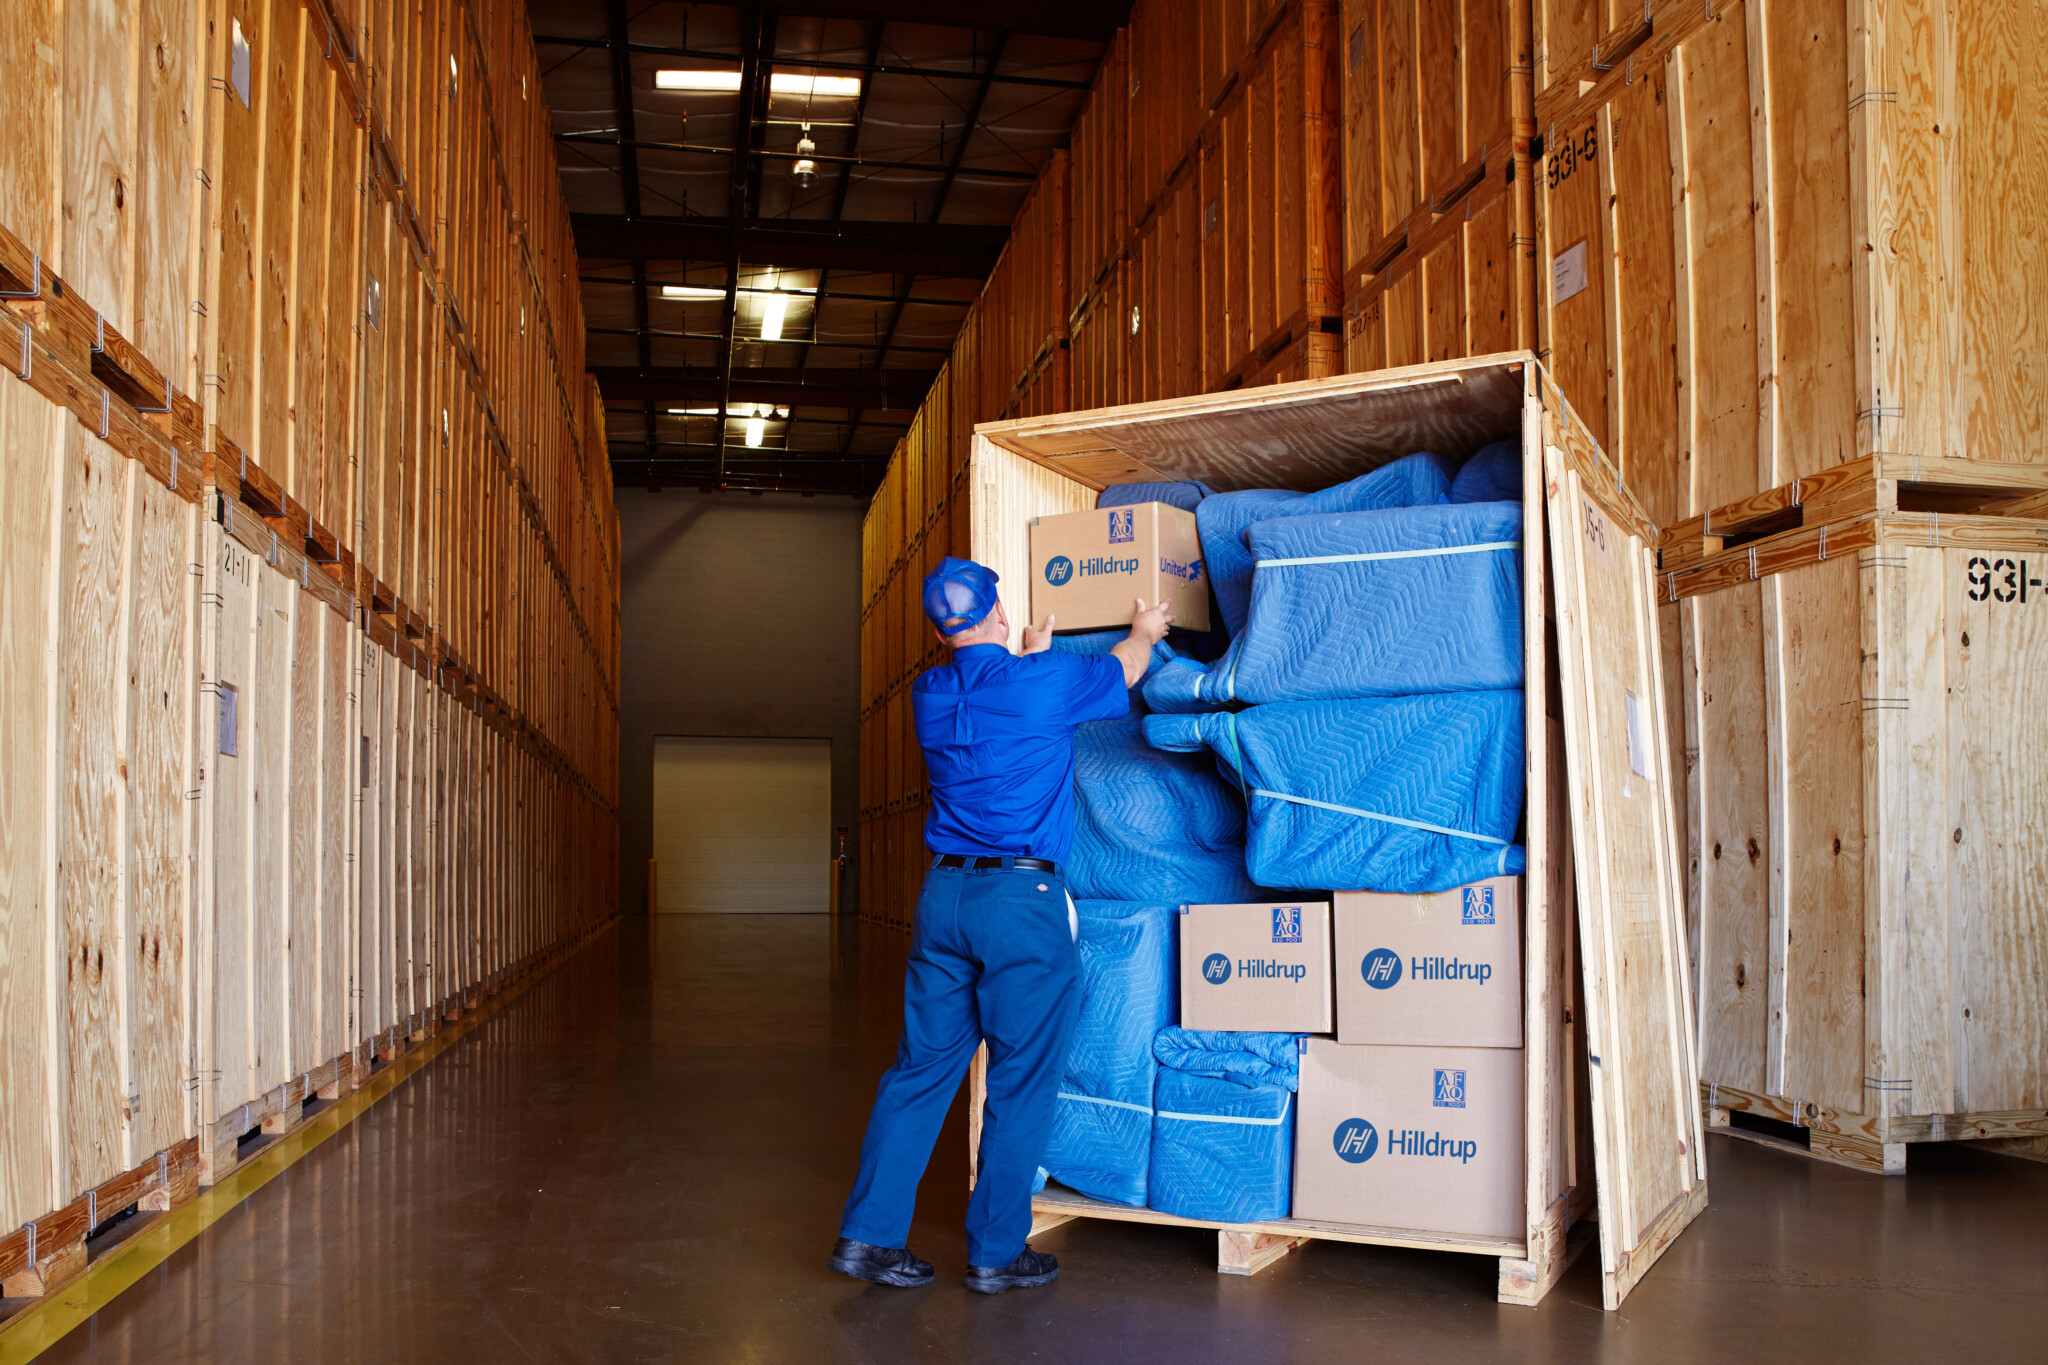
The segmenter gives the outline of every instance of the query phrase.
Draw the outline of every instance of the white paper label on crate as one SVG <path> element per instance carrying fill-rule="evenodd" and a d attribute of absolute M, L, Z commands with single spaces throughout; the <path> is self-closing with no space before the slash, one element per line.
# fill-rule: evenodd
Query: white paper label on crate
<path fill-rule="evenodd" d="M 1551 265 L 1552 277 L 1553 307 L 1586 290 L 1589 283 L 1586 264 L 1586 241 L 1582 239 L 1554 257 Z"/>
<path fill-rule="evenodd" d="M 222 682 L 217 689 L 220 701 L 219 714 L 219 753 L 225 756 L 238 756 L 238 689 L 233 685 Z"/>
<path fill-rule="evenodd" d="M 250 47 L 239 21 L 233 21 L 230 79 L 234 94 L 240 99 L 246 109 L 250 107 L 250 92 L 251 54 Z"/>
<path fill-rule="evenodd" d="M 1648 779 L 1652 776 L 1646 734 L 1646 722 L 1641 704 L 1634 693 L 1624 691 L 1625 721 L 1630 769 L 1636 776 Z"/>

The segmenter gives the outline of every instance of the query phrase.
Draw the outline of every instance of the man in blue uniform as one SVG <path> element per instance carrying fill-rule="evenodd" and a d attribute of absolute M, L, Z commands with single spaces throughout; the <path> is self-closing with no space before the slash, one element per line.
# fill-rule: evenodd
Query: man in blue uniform
<path fill-rule="evenodd" d="M 1167 603 L 1136 602 L 1131 634 L 1104 657 L 1051 651 L 1053 620 L 1023 631 L 1024 653 L 1013 656 L 993 571 L 950 556 L 923 581 L 925 609 L 953 658 L 916 679 L 911 703 L 933 794 L 924 840 L 934 855 L 917 908 L 905 984 L 905 1019 L 897 1061 L 880 1083 L 831 1269 L 900 1288 L 930 1284 L 933 1268 L 904 1249 L 917 1187 L 964 1069 L 985 1039 L 990 1059 L 977 1178 L 967 1215 L 968 1290 L 990 1293 L 1045 1284 L 1058 1275 L 1054 1257 L 1028 1249 L 1031 1189 L 1050 1131 L 1056 1093 L 1079 1005 L 1078 922 L 1060 869 L 1074 839 L 1074 729 L 1085 722 L 1123 717 L 1152 652 L 1174 618 Z"/>

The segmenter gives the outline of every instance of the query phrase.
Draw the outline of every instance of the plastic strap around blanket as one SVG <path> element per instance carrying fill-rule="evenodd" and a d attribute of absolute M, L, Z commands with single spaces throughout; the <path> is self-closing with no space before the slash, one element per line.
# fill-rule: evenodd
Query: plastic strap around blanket
<path fill-rule="evenodd" d="M 1249 789 L 1251 794 L 1367 819 L 1390 823 L 1448 836 L 1462 838 L 1485 843 L 1506 846 L 1508 841 L 1494 837 L 1389 815 L 1263 789 Z"/>
<path fill-rule="evenodd" d="M 1255 568 L 1262 568 L 1436 557 L 1521 549 L 1522 541 L 1494 542 L 1438 548 L 1277 559 L 1264 559 L 1255 561 Z"/>
<path fill-rule="evenodd" d="M 1232 765 L 1241 797 L 1248 800 L 1248 790 L 1245 778 L 1244 761 L 1238 731 L 1235 712 L 1225 712 L 1232 753 Z"/>
<path fill-rule="evenodd" d="M 1058 1091 L 1057 1098 L 1127 1110 L 1148 1115 L 1156 1113 L 1151 1107 L 1133 1103 L 1082 1095 L 1064 1091 Z"/>
<path fill-rule="evenodd" d="M 1205 1115 L 1161 1110 L 1157 1111 L 1157 1117 L 1185 1121 L 1258 1126 L 1278 1126 L 1287 1120 L 1293 1097 L 1290 1093 L 1279 1116 L 1269 1118 L 1244 1116 Z"/>

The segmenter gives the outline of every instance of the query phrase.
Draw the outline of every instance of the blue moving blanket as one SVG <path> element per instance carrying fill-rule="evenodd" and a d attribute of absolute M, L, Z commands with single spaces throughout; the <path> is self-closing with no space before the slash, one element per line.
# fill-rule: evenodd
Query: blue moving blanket
<path fill-rule="evenodd" d="M 1175 1027 L 1161 1030 L 1152 1047 L 1160 1066 L 1156 1087 L 1149 1198 L 1151 1208 L 1177 1217 L 1236 1223 L 1275 1219 L 1289 1215 L 1300 1034 L 1193 1031 Z"/>
<path fill-rule="evenodd" d="M 1519 688 L 1523 684 L 1521 504 L 1491 502 L 1462 506 L 1441 505 L 1285 518 L 1255 523 L 1246 535 L 1256 559 L 1250 623 L 1213 667 L 1182 659 L 1163 664 L 1145 683 L 1144 697 L 1154 711 L 1183 712 L 1238 702 L 1300 701 Z"/>
<path fill-rule="evenodd" d="M 1079 1018 L 1060 1084 L 1051 1137 L 1042 1163 L 1053 1178 L 1093 1198 L 1139 1207 L 1146 1203 L 1155 1072 L 1153 1037 L 1177 1019 L 1177 906 L 1078 899 L 1082 977 Z"/>
<path fill-rule="evenodd" d="M 1141 482 L 1108 486 L 1098 496 L 1097 508 L 1103 508 L 1157 502 L 1163 502 L 1183 510 L 1194 511 L 1200 502 L 1216 491 L 1196 479 L 1176 482 Z"/>
<path fill-rule="evenodd" d="M 1523 455 L 1519 440 L 1507 440 L 1490 444 L 1475 452 L 1460 468 L 1450 488 L 1449 499 L 1454 505 L 1497 501 L 1520 501 L 1522 497 Z"/>
<path fill-rule="evenodd" d="M 1221 493 L 1202 500 L 1196 509 L 1197 526 L 1212 587 L 1224 626 L 1233 637 L 1244 632 L 1250 609 L 1253 556 L 1244 540 L 1244 532 L 1255 522 L 1284 517 L 1445 503 L 1456 463 L 1426 452 L 1409 455 L 1343 484 L 1313 493 L 1266 489 Z"/>
<path fill-rule="evenodd" d="M 1237 903 L 1260 899 L 1261 893 L 1247 872 L 1245 862 L 1246 823 L 1243 798 L 1203 755 L 1166 754 L 1148 744 L 1142 729 L 1144 705 L 1134 689 L 1131 714 L 1119 720 L 1092 722 L 1076 730 L 1076 840 L 1064 870 L 1070 892 L 1078 898 L 1169 903 Z M 1127 631 L 1056 637 L 1055 648 L 1080 653 L 1106 653 Z M 1154 671 L 1175 656 L 1162 644 L 1154 648 Z"/>
<path fill-rule="evenodd" d="M 1526 869 L 1525 851 L 1514 844 L 1524 797 L 1523 693 L 1514 690 L 1339 701 L 1274 703 L 1239 712 L 1147 716 L 1142 723 L 1149 743 L 1179 753 L 1213 748 L 1220 769 L 1246 792 L 1249 807 L 1248 870 L 1262 885 L 1427 894 Z"/>

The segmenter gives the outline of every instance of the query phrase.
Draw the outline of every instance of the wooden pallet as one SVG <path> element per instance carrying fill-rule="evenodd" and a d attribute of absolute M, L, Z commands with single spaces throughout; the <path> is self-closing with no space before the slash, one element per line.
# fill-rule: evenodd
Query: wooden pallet
<path fill-rule="evenodd" d="M 2029 1159 L 2048 1160 L 2048 1110 L 1894 1116 L 1842 1112 L 1817 1103 L 1751 1094 L 1731 1086 L 1702 1083 L 1702 1099 L 1708 1127 L 1716 1132 L 1868 1173 L 1901 1175 L 1907 1171 L 1908 1146 L 1915 1143 L 1968 1142 Z M 1733 1125 L 1732 1116 L 1739 1111 L 1805 1130 L 1809 1143 Z"/>
<path fill-rule="evenodd" d="M 2031 518 L 2048 516 L 2048 466 L 1877 453 L 1723 505 L 1664 529 L 1659 538 L 1659 568 L 1667 572 L 1694 569 L 1717 555 L 1796 530 L 1850 522 L 1876 515 L 1987 516 Z"/>
<path fill-rule="evenodd" d="M 1252 1275 L 1281 1259 L 1291 1250 L 1316 1240 L 1399 1247 L 1497 1257 L 1502 1260 L 1502 1294 L 1506 1297 L 1510 1263 L 1525 1264 L 1529 1244 L 1524 1239 L 1456 1236 L 1421 1231 L 1288 1218 L 1241 1224 L 1193 1219 L 1092 1199 L 1055 1183 L 1033 1197 L 1033 1237 L 1079 1218 L 1216 1230 L 1218 1234 L 1218 1273 Z"/>
<path fill-rule="evenodd" d="M 200 1141 L 190 1138 L 160 1152 L 146 1162 L 80 1195 L 75 1201 L 0 1238 L 0 1299 L 33 1299 L 48 1295 L 83 1274 L 89 1262 L 88 1237 L 127 1210 L 148 1214 L 162 1214 L 192 1199 L 200 1184 Z"/>

